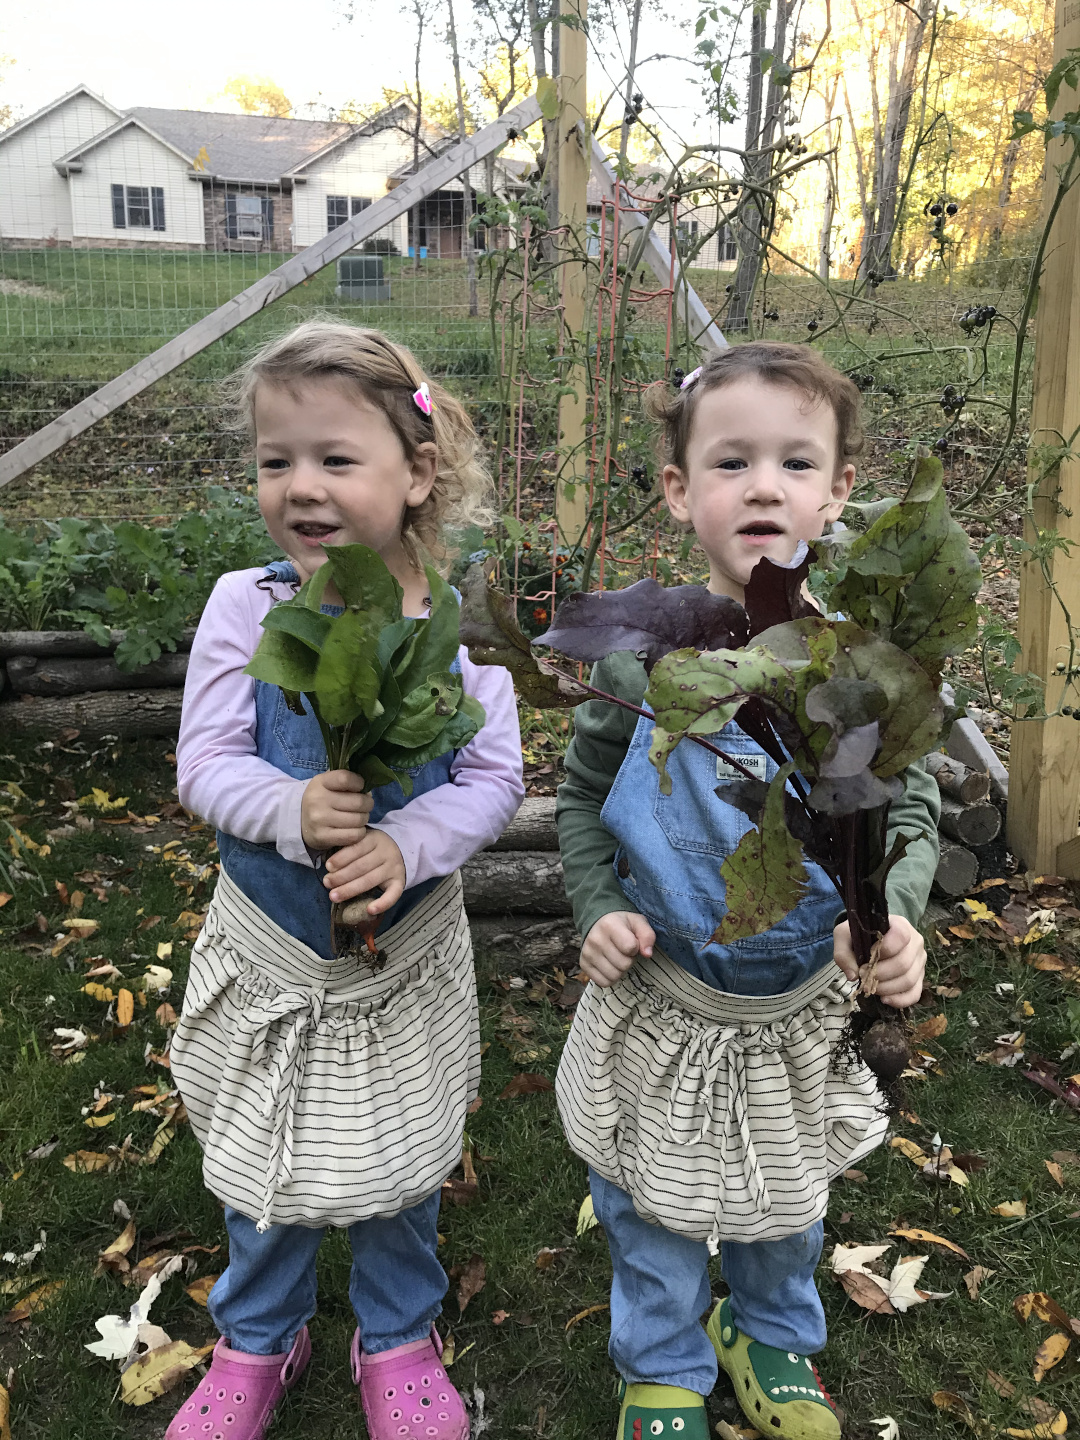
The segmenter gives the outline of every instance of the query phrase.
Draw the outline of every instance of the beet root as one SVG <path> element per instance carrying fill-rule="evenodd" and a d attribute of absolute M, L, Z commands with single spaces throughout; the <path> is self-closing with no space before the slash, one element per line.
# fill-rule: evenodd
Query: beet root
<path fill-rule="evenodd" d="M 897 1023 L 886 1020 L 876 1020 L 859 1040 L 859 1050 L 862 1058 L 884 1088 L 892 1085 L 909 1065 L 910 1053 L 907 1041 L 901 1026 Z"/>

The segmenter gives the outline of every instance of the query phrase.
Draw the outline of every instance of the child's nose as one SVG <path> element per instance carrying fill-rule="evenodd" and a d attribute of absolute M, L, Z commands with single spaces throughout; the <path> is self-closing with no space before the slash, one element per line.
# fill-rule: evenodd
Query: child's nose
<path fill-rule="evenodd" d="M 776 467 L 767 463 L 753 466 L 749 471 L 747 488 L 745 494 L 747 500 L 752 500 L 758 503 L 780 503 L 783 499 L 782 472 Z"/>
<path fill-rule="evenodd" d="M 325 477 L 321 466 L 313 462 L 300 459 L 292 467 L 288 487 L 289 497 L 294 500 L 321 499 L 326 495 Z"/>

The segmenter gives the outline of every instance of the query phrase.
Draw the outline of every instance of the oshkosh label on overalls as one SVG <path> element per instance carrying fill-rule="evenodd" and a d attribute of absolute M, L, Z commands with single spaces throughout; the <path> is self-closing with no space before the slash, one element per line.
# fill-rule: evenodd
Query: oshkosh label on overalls
<path fill-rule="evenodd" d="M 749 771 L 754 777 L 763 781 L 767 779 L 767 757 L 763 754 L 748 754 L 737 757 L 744 770 L 737 770 L 734 765 L 723 759 L 718 757 L 716 761 L 716 776 L 718 780 L 727 781 L 746 778 L 744 771 Z"/>

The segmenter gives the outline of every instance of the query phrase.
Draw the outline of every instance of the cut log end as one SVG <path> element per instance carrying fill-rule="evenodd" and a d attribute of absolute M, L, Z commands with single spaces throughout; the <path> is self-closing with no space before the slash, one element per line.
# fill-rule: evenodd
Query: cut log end
<path fill-rule="evenodd" d="M 973 805 L 987 800 L 990 793 L 991 781 L 987 771 L 972 768 L 957 759 L 937 751 L 927 756 L 926 765 L 928 772 L 934 776 L 943 793 L 965 805 Z"/>
<path fill-rule="evenodd" d="M 935 892 L 951 898 L 966 895 L 977 881 L 979 865 L 976 856 L 964 847 L 944 839 L 941 843 L 939 861 L 934 879 Z"/>
<path fill-rule="evenodd" d="M 944 835 L 962 845 L 975 847 L 987 844 L 996 839 L 1001 829 L 1001 814 L 997 807 L 989 803 L 965 806 L 947 796 L 943 796 L 939 828 Z"/>

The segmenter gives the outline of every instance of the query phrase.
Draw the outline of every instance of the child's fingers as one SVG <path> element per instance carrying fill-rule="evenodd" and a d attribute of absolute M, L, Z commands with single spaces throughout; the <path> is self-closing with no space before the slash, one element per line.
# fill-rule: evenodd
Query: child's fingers
<path fill-rule="evenodd" d="M 341 769 L 324 772 L 321 777 L 322 783 L 327 790 L 341 794 L 349 793 L 358 795 L 363 792 L 364 782 L 362 777 L 348 770 Z"/>
<path fill-rule="evenodd" d="M 365 829 L 361 832 L 351 831 L 351 840 L 326 858 L 326 869 L 329 875 L 335 875 L 345 870 L 374 851 L 377 843 L 373 833 Z"/>
<path fill-rule="evenodd" d="M 624 954 L 631 955 L 639 953 L 645 956 L 651 955 L 656 938 L 654 929 L 644 916 L 628 912 L 626 922 L 627 928 L 632 936 L 633 948 L 628 950 L 625 946 L 620 946 Z"/>
<path fill-rule="evenodd" d="M 333 887 L 330 891 L 330 900 L 334 903 L 341 903 L 384 885 L 397 878 L 388 862 L 376 862 L 373 863 L 360 862 L 333 881 Z"/>
<path fill-rule="evenodd" d="M 625 957 L 620 957 L 617 963 L 612 957 L 599 954 L 595 954 L 587 957 L 583 954 L 581 960 L 581 967 L 590 980 L 604 988 L 618 981 L 630 966 Z"/>
<path fill-rule="evenodd" d="M 382 895 L 368 906 L 371 915 L 382 914 L 393 906 L 402 895 L 404 887 L 402 880 L 398 878 L 381 879 L 376 876 L 374 884 L 383 886 Z"/>
<path fill-rule="evenodd" d="M 851 944 L 849 924 L 845 921 L 834 929 L 834 961 L 850 981 L 858 978 L 858 964 Z"/>
<path fill-rule="evenodd" d="M 922 939 L 910 924 L 903 916 L 890 916 L 890 927 L 880 941 L 879 960 L 886 960 L 900 955 L 911 942 Z"/>

